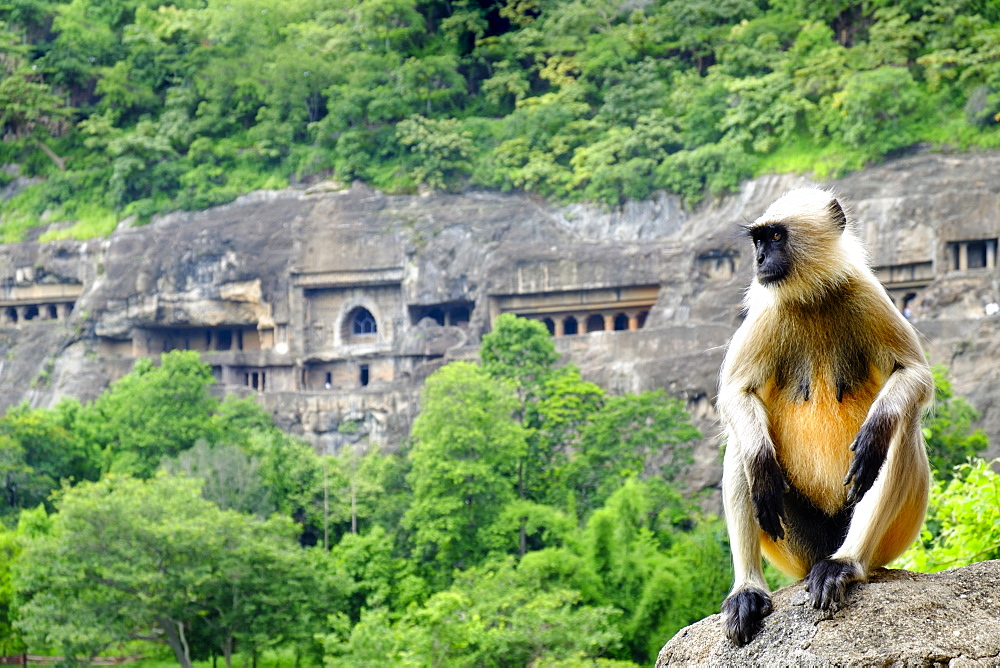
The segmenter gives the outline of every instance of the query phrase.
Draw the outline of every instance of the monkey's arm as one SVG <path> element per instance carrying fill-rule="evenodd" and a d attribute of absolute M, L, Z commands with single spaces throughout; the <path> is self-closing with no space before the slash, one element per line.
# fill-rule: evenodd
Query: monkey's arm
<path fill-rule="evenodd" d="M 723 370 L 717 406 L 728 429 L 727 448 L 725 470 L 740 470 L 744 477 L 752 513 L 761 528 L 775 541 L 784 538 L 783 520 L 785 516 L 783 496 L 788 487 L 777 460 L 775 448 L 770 435 L 766 408 L 758 396 L 753 392 L 747 379 L 743 379 L 726 365 Z"/>
<path fill-rule="evenodd" d="M 932 376 L 918 349 L 907 346 L 906 353 L 895 360 L 895 368 L 872 405 L 851 448 L 855 455 L 844 481 L 845 485 L 851 485 L 847 499 L 849 503 L 857 503 L 872 488 L 882 468 L 893 442 L 902 447 L 914 447 L 904 439 L 894 439 L 907 417 L 919 420 L 923 409 L 932 400 L 934 389 Z M 918 440 L 916 446 L 923 447 L 922 441 Z"/>

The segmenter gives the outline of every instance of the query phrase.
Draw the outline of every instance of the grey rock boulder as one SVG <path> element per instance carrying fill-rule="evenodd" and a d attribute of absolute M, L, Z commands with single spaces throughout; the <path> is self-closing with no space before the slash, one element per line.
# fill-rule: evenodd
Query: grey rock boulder
<path fill-rule="evenodd" d="M 762 631 L 745 647 L 738 647 L 725 638 L 720 615 L 716 614 L 680 630 L 661 651 L 655 667 L 682 666 L 908 666 L 1000 667 L 1000 559 L 933 574 L 881 569 L 866 583 L 852 586 L 844 603 L 837 610 L 824 612 L 809 607 L 801 582 L 784 588 L 773 594 L 774 610 L 765 620 Z"/>

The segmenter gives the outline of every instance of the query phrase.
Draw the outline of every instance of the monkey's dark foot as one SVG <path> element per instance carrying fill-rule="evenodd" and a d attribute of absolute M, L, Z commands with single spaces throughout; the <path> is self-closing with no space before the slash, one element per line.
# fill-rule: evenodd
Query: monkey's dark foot
<path fill-rule="evenodd" d="M 722 605 L 722 615 L 727 637 L 738 646 L 742 646 L 748 643 L 761 629 L 763 620 L 772 610 L 771 600 L 767 592 L 751 585 L 738 590 L 725 599 Z"/>
<path fill-rule="evenodd" d="M 889 447 L 896 425 L 896 420 L 886 412 L 878 412 L 863 424 L 851 448 L 856 453 L 844 481 L 845 486 L 853 483 L 848 493 L 847 501 L 852 504 L 858 502 L 873 485 L 885 461 Z"/>
<path fill-rule="evenodd" d="M 809 598 L 812 606 L 818 609 L 828 610 L 832 606 L 841 602 L 845 597 L 847 585 L 855 581 L 863 579 L 860 569 L 851 561 L 835 559 L 827 559 L 815 563 L 805 581 L 805 588 L 810 594 Z"/>
<path fill-rule="evenodd" d="M 774 541 L 784 538 L 785 534 L 782 524 L 785 514 L 783 495 L 789 488 L 773 452 L 768 448 L 761 448 L 751 463 L 750 472 L 751 501 L 754 511 L 754 516 L 762 530 Z"/>

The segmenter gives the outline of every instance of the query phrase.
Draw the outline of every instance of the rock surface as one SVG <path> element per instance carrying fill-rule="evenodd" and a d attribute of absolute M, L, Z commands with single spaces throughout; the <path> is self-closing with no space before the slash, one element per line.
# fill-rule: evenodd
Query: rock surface
<path fill-rule="evenodd" d="M 737 647 L 723 636 L 721 615 L 713 615 L 678 632 L 661 651 L 655 667 L 682 666 L 908 666 L 1000 667 L 1000 561 L 989 561 L 931 575 L 880 568 L 868 583 L 853 585 L 840 609 L 829 613 L 810 608 L 801 582 L 773 593 L 774 611 L 766 618 L 761 632 L 745 647 Z"/>

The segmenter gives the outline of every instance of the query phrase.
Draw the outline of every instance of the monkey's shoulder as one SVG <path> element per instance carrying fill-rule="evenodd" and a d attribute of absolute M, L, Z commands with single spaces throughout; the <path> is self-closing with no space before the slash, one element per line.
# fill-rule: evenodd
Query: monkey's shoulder
<path fill-rule="evenodd" d="M 771 383 L 772 389 L 787 393 L 789 400 L 806 401 L 825 389 L 840 403 L 846 396 L 858 394 L 873 384 L 880 386 L 896 366 L 900 350 L 908 347 L 906 335 L 892 313 L 865 307 L 849 294 L 837 304 L 776 305 L 751 315 L 733 339 L 740 349 L 733 352 L 732 375 L 741 377 L 746 387 L 755 388 Z"/>

